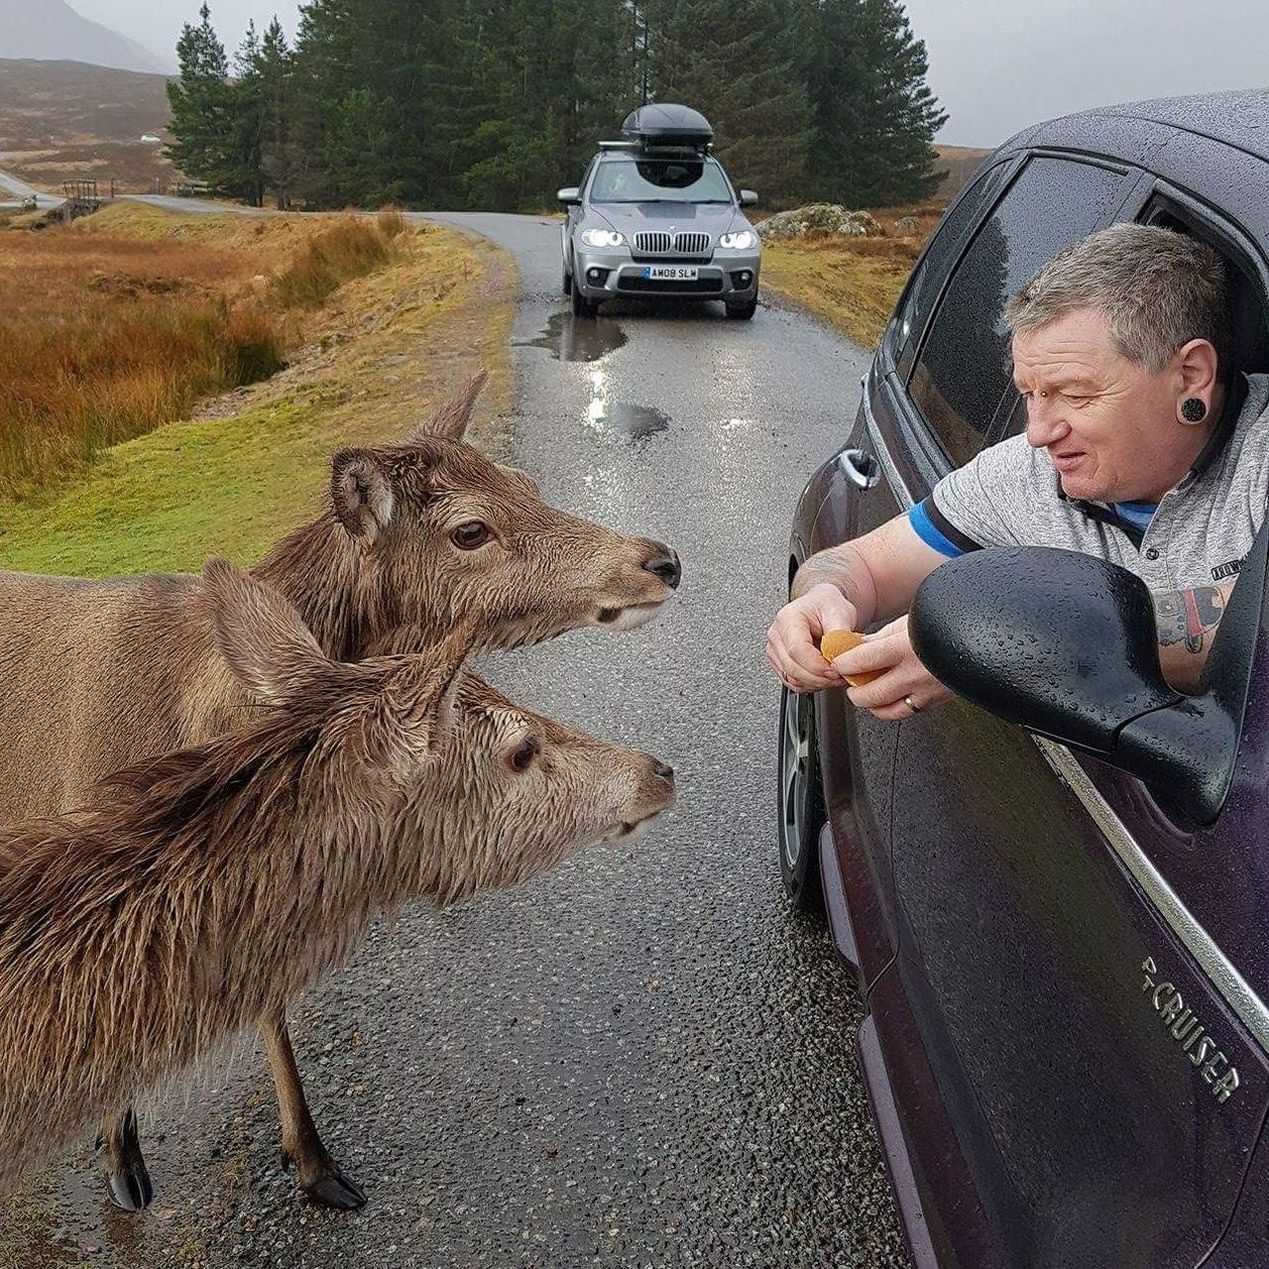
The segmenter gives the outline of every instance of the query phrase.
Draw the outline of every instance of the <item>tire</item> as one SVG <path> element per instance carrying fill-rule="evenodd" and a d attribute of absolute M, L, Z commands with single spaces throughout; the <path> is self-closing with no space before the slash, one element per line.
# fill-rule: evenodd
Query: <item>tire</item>
<path fill-rule="evenodd" d="M 562 292 L 565 297 L 571 297 L 573 293 L 573 277 L 571 272 L 565 267 L 563 272 L 562 281 Z"/>
<path fill-rule="evenodd" d="M 819 858 L 819 836 L 826 819 L 816 737 L 814 699 L 812 694 L 799 695 L 786 687 L 782 693 L 778 745 L 777 820 L 780 874 L 785 890 L 795 911 L 811 914 L 822 914 L 824 909 Z"/>
<path fill-rule="evenodd" d="M 729 319 L 749 321 L 754 317 L 757 307 L 757 297 L 740 305 L 726 304 L 726 314 Z"/>
<path fill-rule="evenodd" d="M 596 315 L 598 304 L 584 298 L 577 286 L 573 285 L 571 289 L 572 309 L 574 316 L 584 318 L 592 318 Z"/>

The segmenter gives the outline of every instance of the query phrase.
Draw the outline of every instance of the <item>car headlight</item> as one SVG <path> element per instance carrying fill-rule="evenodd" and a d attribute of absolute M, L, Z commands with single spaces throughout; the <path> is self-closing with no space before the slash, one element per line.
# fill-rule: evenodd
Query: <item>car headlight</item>
<path fill-rule="evenodd" d="M 752 230 L 743 230 L 721 235 L 719 239 L 719 247 L 726 249 L 748 249 L 757 243 L 757 235 Z"/>
<path fill-rule="evenodd" d="M 594 228 L 587 228 L 582 231 L 581 236 L 583 242 L 587 245 L 593 247 L 617 247 L 623 245 L 625 239 L 623 234 L 614 230 Z"/>

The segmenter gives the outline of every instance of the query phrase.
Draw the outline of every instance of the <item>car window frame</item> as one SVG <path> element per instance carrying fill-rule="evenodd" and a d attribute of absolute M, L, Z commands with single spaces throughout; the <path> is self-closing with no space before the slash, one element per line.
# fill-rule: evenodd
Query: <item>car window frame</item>
<path fill-rule="evenodd" d="M 878 350 L 886 369 L 898 372 L 905 387 L 925 332 L 942 302 L 947 283 L 962 255 L 966 244 L 977 232 L 983 221 L 991 214 L 1003 192 L 1011 185 L 1016 173 L 1008 169 L 1020 166 L 1026 156 L 1014 153 L 1004 155 L 994 162 L 987 160 L 949 204 L 934 231 L 916 259 L 888 323 Z M 933 300 L 923 326 L 913 331 L 900 344 L 895 337 L 899 322 L 907 307 L 932 255 L 946 247 L 956 262 Z M 965 201 L 971 199 L 983 186 L 1002 178 L 1003 182 L 995 195 L 983 199 L 977 213 L 944 243 L 942 235 L 953 215 Z M 912 357 L 906 368 L 900 364 L 910 349 Z"/>
<path fill-rule="evenodd" d="M 962 241 L 953 264 L 947 271 L 904 374 L 896 376 L 897 392 L 914 433 L 933 469 L 946 474 L 962 465 L 951 460 L 934 429 L 910 394 L 909 383 L 946 300 L 948 291 L 984 226 L 1011 193 L 1031 162 L 1037 159 L 1051 159 L 1098 168 L 1119 174 L 1122 178 L 1123 196 L 1110 215 L 1088 230 L 1089 234 L 1123 219 L 1126 208 L 1133 204 L 1144 183 L 1143 173 L 1132 162 L 1100 153 L 1049 147 L 1036 147 L 1018 153 L 1014 170 L 991 203 L 974 222 L 972 231 Z M 1017 398 L 1015 389 L 1009 383 L 1002 392 L 993 409 L 976 454 L 999 440 Z M 1008 410 L 1004 409 L 1005 401 L 1011 402 Z"/>

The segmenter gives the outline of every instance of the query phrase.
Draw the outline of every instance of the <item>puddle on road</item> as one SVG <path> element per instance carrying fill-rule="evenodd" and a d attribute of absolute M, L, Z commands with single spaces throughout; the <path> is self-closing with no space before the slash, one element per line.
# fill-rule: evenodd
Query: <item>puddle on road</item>
<path fill-rule="evenodd" d="M 558 360 L 570 362 L 595 362 L 625 344 L 628 339 L 619 323 L 609 318 L 577 319 L 569 311 L 552 314 L 544 331 L 535 339 L 515 341 L 513 346 L 542 348 L 548 350 Z"/>
<path fill-rule="evenodd" d="M 670 417 L 654 408 L 626 403 L 607 404 L 602 398 L 595 398 L 588 409 L 586 421 L 594 431 L 610 433 L 631 441 L 643 440 L 656 433 L 667 430 L 670 424 Z"/>
<path fill-rule="evenodd" d="M 613 436 L 632 442 L 642 441 L 669 428 L 671 420 L 667 414 L 655 408 L 609 399 L 609 387 L 605 369 L 597 368 L 589 372 L 591 391 L 591 398 L 585 414 L 585 422 L 594 432 Z"/>

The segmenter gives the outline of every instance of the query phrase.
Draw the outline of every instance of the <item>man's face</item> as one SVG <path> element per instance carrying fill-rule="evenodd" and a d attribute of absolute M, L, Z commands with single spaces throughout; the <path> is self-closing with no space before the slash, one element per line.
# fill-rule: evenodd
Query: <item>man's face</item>
<path fill-rule="evenodd" d="M 1071 313 L 1038 330 L 1013 337 L 1014 381 L 1027 402 L 1027 440 L 1033 447 L 1046 449 L 1068 497 L 1097 501 L 1156 501 L 1183 477 L 1193 459 L 1194 432 L 1175 421 L 1179 376 L 1171 367 L 1156 373 L 1122 355 L 1114 344 L 1105 317 L 1098 309 L 1086 308 Z"/>

